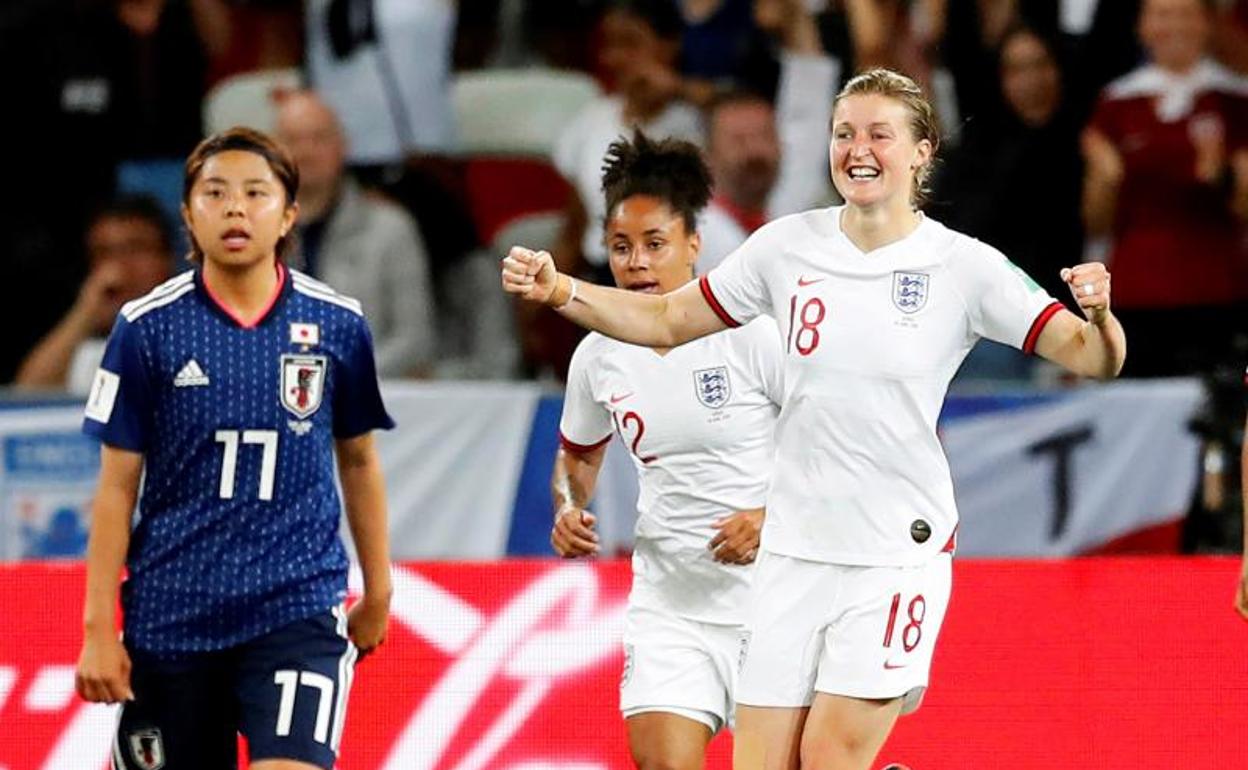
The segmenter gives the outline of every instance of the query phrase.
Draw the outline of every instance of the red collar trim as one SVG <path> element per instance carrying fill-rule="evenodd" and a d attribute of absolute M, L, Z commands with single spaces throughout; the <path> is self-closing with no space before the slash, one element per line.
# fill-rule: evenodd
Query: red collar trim
<path fill-rule="evenodd" d="M 722 209 L 750 235 L 769 220 L 765 211 L 748 210 L 738 206 L 724 196 L 716 195 L 713 199 L 714 203 Z"/>
<path fill-rule="evenodd" d="M 287 272 L 282 262 L 276 262 L 275 266 L 278 279 L 272 294 L 262 310 L 251 320 L 245 319 L 224 303 L 211 287 L 206 280 L 202 281 L 205 291 L 216 306 L 242 328 L 247 329 L 254 328 L 267 317 L 281 295 L 285 285 Z"/>

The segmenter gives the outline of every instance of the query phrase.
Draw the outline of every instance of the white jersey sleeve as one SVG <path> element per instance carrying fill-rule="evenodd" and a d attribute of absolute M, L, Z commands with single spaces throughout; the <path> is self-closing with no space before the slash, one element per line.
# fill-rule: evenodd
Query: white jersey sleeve
<path fill-rule="evenodd" d="M 777 324 L 771 318 L 759 318 L 749 324 L 748 328 L 755 339 L 751 349 L 751 362 L 754 367 L 758 381 L 767 397 L 777 406 L 782 405 L 784 396 L 784 359 L 781 335 Z"/>
<path fill-rule="evenodd" d="M 611 413 L 596 399 L 590 375 L 590 366 L 600 337 L 592 333 L 582 340 L 571 359 L 560 424 L 560 440 L 563 447 L 571 452 L 589 452 L 602 446 L 612 437 Z"/>
<path fill-rule="evenodd" d="M 775 223 L 771 223 L 754 232 L 746 241 L 699 281 L 702 294 L 714 312 L 729 327 L 740 326 L 761 315 L 774 316 L 765 273 L 768 259 L 775 256 Z"/>
<path fill-rule="evenodd" d="M 1063 306 L 1021 269 L 1008 260 L 1000 251 L 975 239 L 958 234 L 959 243 L 950 260 L 949 268 L 959 292 L 965 302 L 972 331 L 977 335 L 1032 353 L 1038 336 L 1045 325 Z"/>

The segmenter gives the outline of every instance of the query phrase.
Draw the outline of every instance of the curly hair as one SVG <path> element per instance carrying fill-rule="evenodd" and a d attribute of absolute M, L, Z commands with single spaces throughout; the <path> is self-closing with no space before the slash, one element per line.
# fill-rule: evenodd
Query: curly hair
<path fill-rule="evenodd" d="M 682 216 L 688 233 L 696 232 L 698 217 L 711 198 L 711 175 L 698 147 L 689 142 L 672 138 L 652 140 L 639 130 L 635 130 L 631 141 L 621 138 L 611 144 L 604 159 L 602 183 L 608 217 L 623 200 L 636 195 L 652 196 L 661 200 L 674 212 Z"/>

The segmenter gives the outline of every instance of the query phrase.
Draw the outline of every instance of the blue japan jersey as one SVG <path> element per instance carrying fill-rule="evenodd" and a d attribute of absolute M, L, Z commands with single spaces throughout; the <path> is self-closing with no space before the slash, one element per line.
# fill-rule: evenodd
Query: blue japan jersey
<path fill-rule="evenodd" d="M 135 647 L 157 654 L 223 649 L 325 610 L 345 598 L 348 561 L 339 534 L 341 506 L 335 483 L 334 440 L 393 426 L 379 394 L 371 337 L 359 303 L 308 277 L 280 266 L 281 286 L 272 306 L 254 325 L 245 326 L 214 300 L 197 270 L 181 274 L 123 307 L 112 332 L 85 409 L 84 431 L 110 446 L 143 453 L 145 476 L 127 558 L 128 576 L 122 588 L 126 640 Z"/>

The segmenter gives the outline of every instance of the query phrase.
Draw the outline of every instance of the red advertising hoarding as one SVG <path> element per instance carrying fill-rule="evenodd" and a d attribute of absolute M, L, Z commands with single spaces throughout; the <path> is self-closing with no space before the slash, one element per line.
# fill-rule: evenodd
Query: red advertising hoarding
<path fill-rule="evenodd" d="M 1041 562 L 957 562 L 954 596 L 936 656 L 931 689 L 921 711 L 902 720 L 878 762 L 903 762 L 917 770 L 1051 770 L 1061 768 L 1224 770 L 1248 767 L 1248 626 L 1229 607 L 1238 563 L 1228 559 L 1118 559 Z M 345 770 L 590 770 L 629 767 L 623 726 L 616 710 L 616 689 L 622 660 L 619 644 L 629 577 L 626 563 L 508 562 L 474 564 L 410 564 L 398 569 L 391 636 L 385 648 L 359 665 L 340 765 Z M 106 765 L 114 714 L 108 707 L 85 705 L 73 693 L 73 667 L 78 649 L 83 572 L 81 566 L 25 564 L 0 567 L 0 612 L 7 622 L 0 638 L 0 770 L 95 770 Z M 708 768 L 729 767 L 730 737 L 714 742 Z"/>

